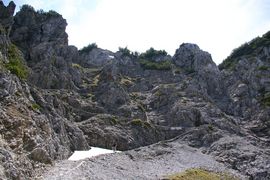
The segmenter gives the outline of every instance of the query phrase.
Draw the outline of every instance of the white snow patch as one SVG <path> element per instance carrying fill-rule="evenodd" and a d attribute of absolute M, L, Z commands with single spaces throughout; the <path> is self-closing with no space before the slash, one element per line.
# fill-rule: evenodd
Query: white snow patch
<path fill-rule="evenodd" d="M 111 59 L 114 59 L 115 57 L 111 55 L 109 55 L 110 60 Z"/>
<path fill-rule="evenodd" d="M 115 151 L 107 149 L 100 148 L 96 147 L 91 147 L 91 149 L 87 151 L 76 151 L 70 156 L 68 160 L 75 161 L 83 159 L 92 157 L 97 156 L 102 154 L 106 154 L 120 152 L 122 151 Z"/>

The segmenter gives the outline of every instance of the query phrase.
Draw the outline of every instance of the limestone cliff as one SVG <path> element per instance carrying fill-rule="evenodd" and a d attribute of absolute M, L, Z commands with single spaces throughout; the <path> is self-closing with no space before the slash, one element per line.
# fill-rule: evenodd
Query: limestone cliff
<path fill-rule="evenodd" d="M 65 31 L 67 23 L 59 13 L 52 11 L 36 11 L 30 6 L 24 5 L 18 13 L 13 17 L 15 5 L 12 1 L 6 8 L 0 0 L 0 150 L 0 179 L 27 179 L 32 178 L 47 165 L 53 165 L 55 161 L 65 159 L 75 150 L 88 149 L 91 145 L 110 149 L 116 142 L 118 150 L 128 150 L 170 139 L 174 143 L 145 147 L 141 157 L 145 159 L 146 153 L 156 147 L 163 152 L 163 148 L 171 148 L 169 152 L 183 144 L 190 146 L 209 157 L 222 164 L 227 168 L 254 179 L 269 179 L 270 128 L 269 83 L 270 60 L 269 33 L 236 50 L 233 54 L 218 67 L 213 61 L 210 54 L 200 49 L 198 45 L 187 43 L 181 44 L 172 57 L 165 52 L 151 48 L 142 54 L 132 52 L 125 48 L 120 48 L 118 52 L 113 52 L 99 48 L 94 44 L 78 51 L 76 47 L 68 45 L 68 37 Z M 158 153 L 152 157 L 159 157 Z"/>

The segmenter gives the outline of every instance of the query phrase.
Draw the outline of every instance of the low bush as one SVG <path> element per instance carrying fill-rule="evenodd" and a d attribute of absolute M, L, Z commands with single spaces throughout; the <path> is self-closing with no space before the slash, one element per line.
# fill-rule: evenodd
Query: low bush
<path fill-rule="evenodd" d="M 96 48 L 98 48 L 97 44 L 96 43 L 92 43 L 84 47 L 80 50 L 78 51 L 81 53 L 87 53 L 91 51 Z"/>
<path fill-rule="evenodd" d="M 146 128 L 150 128 L 151 126 L 152 125 L 148 122 L 144 121 L 140 119 L 133 119 L 130 123 L 132 124 L 130 125 L 137 126 L 138 126 Z"/>
<path fill-rule="evenodd" d="M 21 79 L 26 79 L 28 75 L 28 69 L 26 65 L 24 64 L 22 56 L 19 51 L 15 45 L 11 44 L 8 48 L 8 58 L 9 62 L 5 64 L 5 67 L 12 73 L 16 75 Z"/>
<path fill-rule="evenodd" d="M 145 69 L 154 70 L 170 70 L 171 68 L 171 61 L 166 61 L 156 62 L 148 60 L 141 59 L 139 62 L 141 66 Z"/>
<path fill-rule="evenodd" d="M 141 57 L 139 58 L 152 60 L 159 56 L 166 56 L 169 54 L 164 50 L 155 50 L 155 49 L 151 47 L 151 48 L 144 53 L 143 53 L 139 56 Z"/>

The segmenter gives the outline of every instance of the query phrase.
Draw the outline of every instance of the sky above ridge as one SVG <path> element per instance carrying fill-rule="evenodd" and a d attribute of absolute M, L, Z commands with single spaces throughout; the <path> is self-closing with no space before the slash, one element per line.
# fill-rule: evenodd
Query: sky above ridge
<path fill-rule="evenodd" d="M 52 9 L 60 13 L 68 21 L 67 31 L 69 38 L 69 44 L 74 45 L 80 48 L 94 42 L 101 48 L 117 51 L 119 47 L 127 47 L 132 51 L 143 52 L 151 47 L 158 49 L 164 49 L 172 55 L 182 42 L 197 43 L 200 48 L 211 53 L 214 61 L 218 64 L 230 54 L 233 49 L 246 42 L 265 33 L 270 30 L 270 0 L 14 0 L 18 10 L 24 4 L 28 4 L 32 6 L 37 10 L 42 9 L 47 11 Z M 4 4 L 8 4 L 10 0 L 3 0 Z"/>

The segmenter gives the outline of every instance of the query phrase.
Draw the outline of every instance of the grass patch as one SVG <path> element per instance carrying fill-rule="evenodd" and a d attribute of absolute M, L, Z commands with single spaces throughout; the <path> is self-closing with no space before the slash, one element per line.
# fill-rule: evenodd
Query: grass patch
<path fill-rule="evenodd" d="M 239 179 L 232 176 L 228 174 L 224 173 L 216 173 L 201 169 L 189 169 L 181 173 L 175 173 L 177 174 L 170 175 L 164 178 L 164 180 L 239 180 Z"/>
<path fill-rule="evenodd" d="M 99 74 L 95 76 L 92 83 L 92 86 L 97 87 L 100 80 L 100 74 Z"/>
<path fill-rule="evenodd" d="M 17 76 L 21 79 L 27 79 L 28 73 L 29 73 L 28 70 L 27 66 L 24 64 L 22 56 L 20 52 L 17 47 L 13 44 L 11 44 L 8 48 L 8 56 L 9 62 L 5 64 L 5 66 L 11 73 L 16 75 Z"/>
<path fill-rule="evenodd" d="M 114 115 L 110 120 L 112 121 L 110 121 L 112 125 L 115 125 L 119 123 L 119 121 Z"/>
<path fill-rule="evenodd" d="M 141 59 L 139 62 L 141 66 L 143 69 L 156 70 L 170 70 L 171 68 L 171 61 L 166 60 L 168 61 L 166 61 L 156 62 L 148 60 Z"/>
<path fill-rule="evenodd" d="M 76 63 L 72 63 L 72 67 L 80 70 L 83 70 L 83 67 L 80 65 Z"/>
<path fill-rule="evenodd" d="M 138 126 L 146 128 L 150 128 L 151 126 L 152 125 L 148 122 L 144 121 L 140 119 L 134 119 L 129 123 L 134 126 Z"/>
<path fill-rule="evenodd" d="M 35 110 L 40 110 L 42 108 L 37 104 L 35 103 L 31 105 L 32 109 Z"/>

